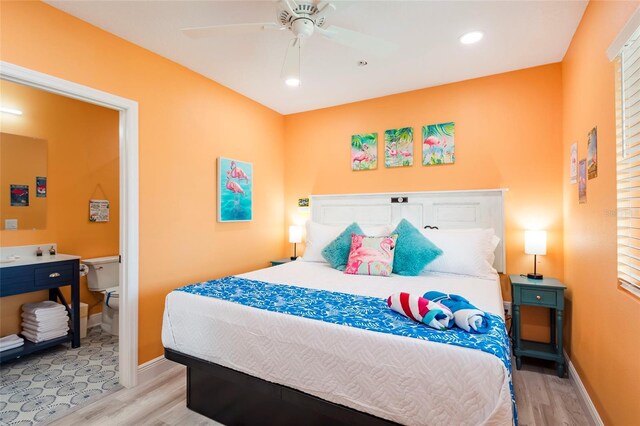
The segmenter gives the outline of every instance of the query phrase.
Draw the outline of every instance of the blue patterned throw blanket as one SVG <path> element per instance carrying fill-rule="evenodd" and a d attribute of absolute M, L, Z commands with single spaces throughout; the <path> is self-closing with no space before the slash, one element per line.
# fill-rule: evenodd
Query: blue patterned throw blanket
<path fill-rule="evenodd" d="M 517 426 L 517 415 L 511 373 L 511 352 L 505 325 L 501 317 L 491 314 L 491 326 L 486 334 L 471 334 L 456 327 L 445 331 L 439 331 L 421 324 L 388 309 L 386 299 L 279 284 L 274 284 L 231 276 L 220 279 L 187 286 L 175 290 L 228 301 L 251 307 L 360 329 L 441 343 L 479 350 L 495 356 L 501 360 L 507 370 L 512 399 L 514 422 Z"/>

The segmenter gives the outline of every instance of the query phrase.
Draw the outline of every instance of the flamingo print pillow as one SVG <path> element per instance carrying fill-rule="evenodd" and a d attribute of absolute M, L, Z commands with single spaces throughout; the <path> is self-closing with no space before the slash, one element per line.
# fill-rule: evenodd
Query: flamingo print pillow
<path fill-rule="evenodd" d="M 356 234 L 352 234 L 351 247 L 345 271 L 346 274 L 389 276 L 393 269 L 393 263 L 397 234 L 383 237 L 368 237 L 364 235 Z"/>

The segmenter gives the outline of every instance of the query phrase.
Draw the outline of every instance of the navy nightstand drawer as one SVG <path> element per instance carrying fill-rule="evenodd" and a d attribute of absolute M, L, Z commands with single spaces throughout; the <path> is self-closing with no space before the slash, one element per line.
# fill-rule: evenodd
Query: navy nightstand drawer
<path fill-rule="evenodd" d="M 536 305 L 548 307 L 556 307 L 557 303 L 557 292 L 553 290 L 529 289 L 523 288 L 521 290 L 521 299 L 522 304 L 532 305 Z"/>
<path fill-rule="evenodd" d="M 35 280 L 35 287 L 41 288 L 56 287 L 65 284 L 71 284 L 73 281 L 73 265 L 68 263 L 66 264 L 60 263 L 54 266 L 52 266 L 35 268 L 34 274 Z"/>

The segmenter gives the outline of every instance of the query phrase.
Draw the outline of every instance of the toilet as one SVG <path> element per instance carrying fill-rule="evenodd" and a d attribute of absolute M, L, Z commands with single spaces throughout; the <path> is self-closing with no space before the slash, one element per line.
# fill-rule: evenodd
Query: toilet
<path fill-rule="evenodd" d="M 100 258 L 84 259 L 82 261 L 89 269 L 87 277 L 89 291 L 99 292 L 103 293 L 104 297 L 102 315 L 102 322 L 101 326 L 104 331 L 113 335 L 119 335 L 119 256 L 109 256 Z"/>

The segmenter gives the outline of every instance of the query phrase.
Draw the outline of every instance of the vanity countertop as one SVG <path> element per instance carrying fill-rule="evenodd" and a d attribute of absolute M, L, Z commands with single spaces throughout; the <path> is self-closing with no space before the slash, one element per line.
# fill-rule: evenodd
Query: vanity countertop
<path fill-rule="evenodd" d="M 0 260 L 0 268 L 14 267 L 19 266 L 24 266 L 38 264 L 43 264 L 47 263 L 64 261 L 80 259 L 81 257 L 76 255 L 58 254 L 54 255 L 50 255 L 47 253 L 40 256 L 22 256 L 18 259 L 14 260 L 9 260 L 5 258 Z"/>

